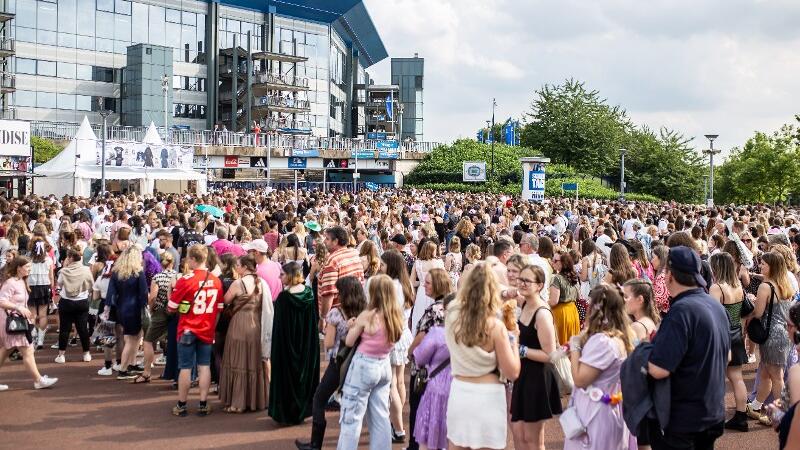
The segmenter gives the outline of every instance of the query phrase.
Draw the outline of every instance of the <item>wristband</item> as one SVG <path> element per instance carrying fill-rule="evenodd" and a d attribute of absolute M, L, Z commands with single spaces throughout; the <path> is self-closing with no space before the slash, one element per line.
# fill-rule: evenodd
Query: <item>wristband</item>
<path fill-rule="evenodd" d="M 519 348 L 519 355 L 521 359 L 525 359 L 527 355 L 528 349 L 528 347 L 524 345 L 520 345 Z"/>

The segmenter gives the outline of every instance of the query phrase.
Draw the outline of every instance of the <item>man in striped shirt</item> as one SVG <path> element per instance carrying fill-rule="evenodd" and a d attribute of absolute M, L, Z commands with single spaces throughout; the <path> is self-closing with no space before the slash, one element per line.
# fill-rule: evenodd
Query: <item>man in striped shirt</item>
<path fill-rule="evenodd" d="M 350 276 L 356 277 L 363 284 L 364 279 L 363 268 L 358 252 L 354 249 L 346 247 L 349 242 L 348 233 L 343 227 L 335 226 L 325 230 L 324 244 L 330 253 L 318 279 L 318 287 L 320 302 L 320 318 L 326 317 L 330 309 L 339 305 L 338 292 L 335 285 L 339 278 Z"/>

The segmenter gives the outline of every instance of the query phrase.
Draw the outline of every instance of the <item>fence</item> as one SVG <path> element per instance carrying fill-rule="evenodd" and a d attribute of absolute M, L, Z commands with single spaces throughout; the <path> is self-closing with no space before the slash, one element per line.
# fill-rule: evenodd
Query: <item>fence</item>
<path fill-rule="evenodd" d="M 269 134 L 270 147 L 280 149 L 307 149 L 330 150 L 386 150 L 428 153 L 441 144 L 434 142 L 407 141 L 399 143 L 397 149 L 381 148 L 380 140 L 368 140 L 334 137 L 300 136 L 280 134 Z M 226 131 L 172 129 L 166 130 L 159 126 L 158 133 L 165 142 L 182 145 L 205 146 L 238 146 L 243 147 L 266 146 L 268 133 L 241 133 Z M 32 135 L 55 140 L 69 140 L 75 135 L 80 125 L 50 122 L 42 122 L 32 121 L 31 126 Z M 148 127 L 107 126 L 107 140 L 130 142 L 142 142 Z M 102 136 L 102 124 L 91 124 L 92 129 L 98 138 Z"/>
<path fill-rule="evenodd" d="M 272 189 L 289 190 L 294 190 L 294 182 L 280 181 L 273 181 L 269 183 L 265 180 L 243 180 L 239 181 L 231 180 L 229 181 L 215 181 L 207 183 L 210 190 L 217 190 L 227 188 L 250 190 L 265 189 L 271 184 Z M 354 186 L 352 182 L 324 182 L 298 181 L 297 185 L 298 189 L 309 191 L 328 191 L 353 192 Z M 381 188 L 394 188 L 396 183 L 372 183 Z M 360 182 L 356 185 L 358 191 L 367 190 L 366 182 Z"/>

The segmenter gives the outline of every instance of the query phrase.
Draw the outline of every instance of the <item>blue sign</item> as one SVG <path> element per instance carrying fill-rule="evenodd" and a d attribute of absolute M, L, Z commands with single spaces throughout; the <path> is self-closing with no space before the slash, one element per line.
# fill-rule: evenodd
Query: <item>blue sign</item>
<path fill-rule="evenodd" d="M 399 152 L 380 151 L 378 154 L 378 159 L 399 159 Z"/>
<path fill-rule="evenodd" d="M 292 157 L 288 159 L 288 169 L 293 169 L 297 170 L 302 169 L 306 169 L 307 165 L 307 159 L 303 157 Z"/>
<path fill-rule="evenodd" d="M 507 123 L 503 129 L 503 138 L 506 145 L 514 146 L 518 146 L 520 137 L 519 134 L 519 122 L 509 119 Z"/>
<path fill-rule="evenodd" d="M 485 136 L 485 132 L 483 129 L 479 129 L 477 133 L 477 142 L 482 143 L 484 142 Z"/>
<path fill-rule="evenodd" d="M 379 187 L 376 183 L 372 182 L 366 182 L 365 185 L 366 188 L 371 191 L 376 191 L 380 188 Z"/>
<path fill-rule="evenodd" d="M 293 149 L 292 152 L 292 156 L 299 157 L 307 158 L 308 157 L 318 157 L 320 156 L 319 151 L 318 149 Z"/>
<path fill-rule="evenodd" d="M 399 142 L 395 140 L 383 140 L 385 141 L 380 141 L 376 143 L 376 147 L 379 149 L 395 149 L 399 148 Z"/>
<path fill-rule="evenodd" d="M 383 140 L 387 139 L 387 133 L 383 132 L 369 132 L 371 133 L 367 133 L 367 139 L 374 140 Z"/>
<path fill-rule="evenodd" d="M 578 189 L 578 184 L 576 183 L 562 183 L 562 190 L 567 191 L 577 191 Z"/>
<path fill-rule="evenodd" d="M 351 152 L 352 157 L 358 159 L 375 159 L 375 152 L 371 150 L 357 150 Z"/>

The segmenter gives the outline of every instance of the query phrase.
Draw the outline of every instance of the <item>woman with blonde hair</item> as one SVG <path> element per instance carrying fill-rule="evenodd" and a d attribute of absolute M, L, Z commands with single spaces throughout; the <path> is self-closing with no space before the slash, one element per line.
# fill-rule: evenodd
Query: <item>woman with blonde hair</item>
<path fill-rule="evenodd" d="M 565 440 L 564 450 L 585 449 L 585 442 L 591 442 L 592 448 L 613 449 L 628 448 L 630 435 L 622 416 L 622 396 L 620 388 L 620 368 L 627 356 L 633 349 L 634 335 L 630 327 L 630 321 L 625 310 L 625 303 L 618 287 L 603 283 L 592 290 L 590 294 L 590 303 L 585 332 L 570 339 L 569 348 L 572 375 L 575 387 L 571 400 L 580 419 L 586 429 L 585 435 Z M 609 397 L 608 403 L 596 400 L 604 397 Z"/>
<path fill-rule="evenodd" d="M 760 267 L 764 280 L 758 289 L 753 317 L 759 317 L 764 325 L 770 323 L 768 340 L 759 345 L 760 360 L 759 381 L 755 399 L 747 405 L 747 413 L 749 417 L 759 420 L 763 424 L 768 425 L 772 422 L 762 411 L 762 405 L 771 391 L 775 398 L 780 398 L 783 387 L 783 372 L 792 345 L 787 332 L 786 319 L 792 298 L 795 294 L 794 290 L 790 281 L 784 257 L 778 253 L 772 252 L 767 252 L 761 255 Z"/>
<path fill-rule="evenodd" d="M 481 260 L 482 254 L 479 246 L 475 244 L 469 244 L 466 249 L 464 253 L 465 263 L 464 268 L 461 274 L 466 274 L 475 264 Z"/>
<path fill-rule="evenodd" d="M 457 284 L 462 272 L 464 265 L 464 255 L 461 251 L 461 245 L 460 238 L 453 236 L 448 247 L 448 251 L 445 256 L 444 261 L 444 268 L 449 274 L 454 286 Z"/>
<path fill-rule="evenodd" d="M 475 238 L 474 234 L 475 226 L 472 222 L 469 217 L 465 216 L 464 215 L 458 223 L 455 228 L 455 237 L 459 237 L 462 252 L 466 252 L 465 251 L 469 245 L 474 243 Z"/>
<path fill-rule="evenodd" d="M 370 436 L 370 450 L 382 450 L 391 448 L 391 430 L 389 418 L 389 395 L 391 380 L 391 371 L 389 361 L 389 355 L 395 343 L 400 339 L 403 329 L 403 315 L 397 303 L 394 284 L 388 276 L 380 274 L 372 277 L 369 287 L 369 307 L 356 318 L 348 320 L 350 327 L 346 340 L 348 347 L 357 345 L 356 352 L 348 370 L 342 391 L 341 416 L 340 420 L 341 428 L 337 449 L 342 450 L 358 448 L 363 419 L 365 415 Z"/>
<path fill-rule="evenodd" d="M 378 251 L 376 246 L 371 240 L 365 240 L 362 244 L 359 254 L 362 264 L 365 280 L 376 274 L 379 273 L 381 260 L 378 255 Z"/>
<path fill-rule="evenodd" d="M 427 241 L 422 246 L 417 256 L 411 275 L 411 280 L 412 286 L 416 288 L 416 298 L 411 318 L 411 331 L 412 335 L 416 334 L 417 327 L 419 320 L 427 307 L 433 303 L 433 299 L 426 295 L 423 284 L 429 271 L 436 268 L 444 269 L 444 264 L 442 260 L 436 257 L 437 246 L 435 242 L 431 241 Z"/>
<path fill-rule="evenodd" d="M 462 278 L 462 288 L 458 292 L 456 300 L 449 304 L 446 312 L 445 329 L 453 377 L 447 411 L 447 436 L 452 449 L 485 448 L 502 449 L 507 447 L 507 415 L 506 388 L 500 376 L 510 381 L 516 380 L 520 371 L 520 360 L 516 338 L 519 332 L 514 315 L 514 309 L 503 309 L 503 321 L 498 316 L 501 311 L 500 287 L 494 272 L 489 264 L 479 263 Z"/>
<path fill-rule="evenodd" d="M 142 249 L 134 244 L 125 249 L 114 263 L 107 293 L 106 303 L 110 308 L 111 320 L 122 326 L 124 338 L 124 346 L 122 352 L 118 379 L 128 379 L 136 376 L 131 372 L 141 373 L 143 369 L 134 366 L 140 335 L 142 331 L 142 317 L 143 309 L 147 303 L 149 291 L 143 264 Z"/>

